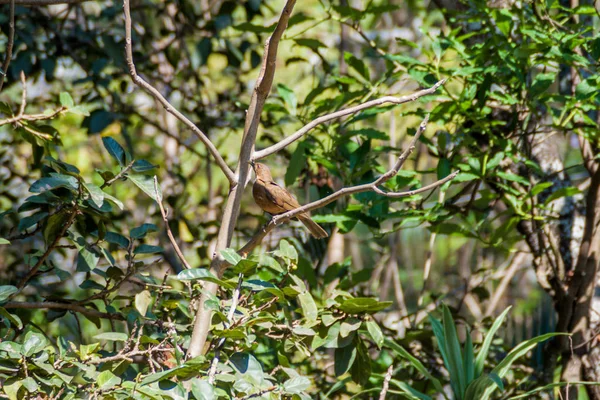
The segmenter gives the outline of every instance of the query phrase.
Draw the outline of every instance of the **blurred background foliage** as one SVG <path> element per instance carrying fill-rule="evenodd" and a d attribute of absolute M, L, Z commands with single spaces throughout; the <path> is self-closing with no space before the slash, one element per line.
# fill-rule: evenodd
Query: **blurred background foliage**
<path fill-rule="evenodd" d="M 129 80 L 124 55 L 122 3 L 90 2 L 48 6 L 16 6 L 14 50 L 0 97 L 0 284 L 0 377 L 5 397 L 79 398 L 86 397 L 127 398 L 378 398 L 384 389 L 389 398 L 482 398 L 485 389 L 502 398 L 556 395 L 570 357 L 557 341 L 536 345 L 555 331 L 576 333 L 569 324 L 561 325 L 559 288 L 575 275 L 591 178 L 586 163 L 597 163 L 600 41 L 598 12 L 590 1 L 490 2 L 307 0 L 297 3 L 280 45 L 274 86 L 262 116 L 257 149 L 270 146 L 321 115 L 388 95 L 406 95 L 449 78 L 437 93 L 400 106 L 378 106 L 317 127 L 297 143 L 266 159 L 277 181 L 294 190 L 301 204 L 321 198 L 340 188 L 368 182 L 389 169 L 427 114 L 431 123 L 402 171 L 385 186 L 393 191 L 418 188 L 459 170 L 459 176 L 436 191 L 395 200 L 365 192 L 318 209 L 313 218 L 331 232 L 328 241 L 312 240 L 296 222 L 277 228 L 249 260 L 239 260 L 233 250 L 226 253 L 232 267 L 221 280 L 207 273 L 229 184 L 197 138 Z M 285 1 L 164 1 L 132 1 L 134 59 L 139 73 L 207 134 L 232 168 L 236 163 L 246 111 L 259 69 L 264 46 Z M 196 299 L 205 280 L 218 281 L 222 289 L 211 305 L 216 311 L 207 355 L 185 361 Z M 232 246 L 237 251 L 267 219 L 246 193 Z M 475 375 L 466 372 L 474 362 L 472 343 L 480 344 L 493 321 L 510 304 L 512 308 L 484 354 L 485 368 Z M 193 270 L 185 270 L 169 243 L 157 199 L 167 208 L 169 225 Z M 594 301 L 579 349 L 597 347 L 598 306 Z M 0 48 L 6 49 L 10 5 L 2 5 Z M 502 359 L 516 353 L 531 357 L 511 360 L 511 368 L 500 374 Z M 581 386 L 579 398 L 600 398 L 591 386 Z M 600 380 L 585 370 L 571 382 Z M 466 386 L 481 374 L 479 392 Z M 231 300 L 236 289 L 242 293 L 237 309 Z M 460 357 L 466 376 L 453 370 Z M 520 345 L 528 351 L 509 353 Z"/>

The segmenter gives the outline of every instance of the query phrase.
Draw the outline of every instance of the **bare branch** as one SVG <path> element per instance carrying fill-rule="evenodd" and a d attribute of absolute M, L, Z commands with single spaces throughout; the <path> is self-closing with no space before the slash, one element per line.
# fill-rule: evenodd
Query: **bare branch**
<path fill-rule="evenodd" d="M 393 371 L 393 365 L 390 365 L 388 369 L 384 379 L 382 391 L 380 393 L 379 400 L 385 400 L 387 393 L 389 389 L 389 383 L 392 377 Z"/>
<path fill-rule="evenodd" d="M 38 114 L 26 115 L 26 114 L 5 119 L 0 121 L 0 126 L 7 124 L 16 123 L 20 121 L 36 121 L 53 119 L 53 118 L 67 110 L 67 107 L 61 107 L 50 114 Z"/>
<path fill-rule="evenodd" d="M 335 119 L 359 112 L 366 109 L 389 103 L 394 104 L 401 104 L 413 101 L 426 95 L 432 94 L 441 86 L 446 82 L 446 78 L 438 82 L 430 88 L 419 91 L 412 94 L 400 97 L 388 96 L 373 100 L 367 102 L 359 105 L 334 112 L 320 117 L 312 121 L 291 135 L 279 142 L 262 150 L 255 152 L 253 156 L 253 160 L 259 160 L 281 150 L 302 137 L 317 126 Z"/>
<path fill-rule="evenodd" d="M 187 270 L 192 268 L 186 259 L 176 241 L 169 226 L 169 222 L 167 216 L 167 214 L 162 203 L 160 200 L 158 186 L 158 180 L 156 176 L 154 176 L 154 182 L 156 197 L 159 200 L 158 203 L 165 226 L 167 233 L 169 239 L 174 249 L 180 260 Z"/>
<path fill-rule="evenodd" d="M 5 59 L 0 72 L 0 91 L 2 90 L 4 79 L 8 71 L 10 64 L 14 42 L 15 24 L 15 0 L 10 0 L 9 21 L 9 30 L 8 41 L 6 49 Z"/>
<path fill-rule="evenodd" d="M 237 178 L 235 174 L 229 167 L 216 147 L 210 140 L 195 124 L 179 111 L 155 88 L 138 75 L 136 69 L 133 59 L 131 24 L 132 26 L 130 11 L 129 0 L 124 0 L 125 30 L 125 43 L 126 61 L 129 73 L 134 83 L 139 86 L 161 103 L 167 112 L 169 112 L 182 122 L 201 140 L 213 157 L 233 187 L 237 184 Z"/>
<path fill-rule="evenodd" d="M 403 164 L 415 148 L 416 142 L 425 129 L 428 117 L 421 124 L 409 146 L 399 157 L 392 169 L 382 175 L 373 182 L 355 186 L 343 188 L 326 197 L 282 214 L 275 216 L 238 252 L 242 257 L 246 257 L 253 249 L 261 243 L 264 238 L 276 225 L 287 221 L 299 214 L 308 212 L 322 207 L 340 198 L 364 192 L 371 191 L 390 198 L 398 198 L 409 197 L 421 193 L 429 191 L 441 186 L 450 181 L 457 175 L 459 171 L 455 171 L 446 177 L 435 182 L 417 189 L 401 192 L 386 192 L 378 187 L 396 175 Z"/>
<path fill-rule="evenodd" d="M 123 316 L 117 313 L 106 313 L 74 303 L 52 302 L 7 302 L 1 306 L 7 309 L 52 309 L 67 310 L 80 313 L 84 315 L 106 319 L 119 320 L 124 320 Z"/>

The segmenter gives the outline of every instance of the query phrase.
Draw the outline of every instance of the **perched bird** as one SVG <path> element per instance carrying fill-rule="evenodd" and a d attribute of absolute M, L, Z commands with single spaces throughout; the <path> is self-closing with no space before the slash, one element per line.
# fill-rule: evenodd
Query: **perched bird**
<path fill-rule="evenodd" d="M 272 215 L 278 215 L 295 209 L 300 207 L 298 201 L 285 189 L 274 182 L 269 168 L 264 164 L 252 162 L 252 166 L 256 175 L 256 179 L 253 188 L 253 196 L 256 203 L 262 210 Z M 328 233 L 310 218 L 310 214 L 307 212 L 296 216 L 308 229 L 313 236 L 319 239 L 328 237 Z"/>

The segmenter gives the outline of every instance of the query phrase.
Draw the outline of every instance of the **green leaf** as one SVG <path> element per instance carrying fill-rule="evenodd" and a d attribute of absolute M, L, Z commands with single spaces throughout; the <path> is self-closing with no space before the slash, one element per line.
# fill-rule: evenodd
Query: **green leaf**
<path fill-rule="evenodd" d="M 143 160 L 135 160 L 132 166 L 132 170 L 135 172 L 140 173 L 148 171 L 154 169 L 158 167 L 157 165 L 154 165 L 147 161 L 142 159 Z"/>
<path fill-rule="evenodd" d="M 472 381 L 467 388 L 464 398 L 466 400 L 475 400 L 488 399 L 489 397 L 489 393 L 486 398 L 484 393 L 490 388 L 494 387 L 494 385 L 497 385 L 497 381 L 491 378 L 491 375 L 485 374 Z M 500 386 L 498 387 L 503 387 L 501 380 L 500 381 Z M 494 374 L 494 376 L 498 376 Z"/>
<path fill-rule="evenodd" d="M 359 337 L 357 340 L 358 342 L 356 346 L 356 359 L 354 363 L 350 369 L 350 373 L 352 376 L 352 380 L 362 386 L 366 384 L 371 376 L 372 369 L 371 368 L 371 358 L 365 345 L 363 341 Z"/>
<path fill-rule="evenodd" d="M 466 337 L 466 341 L 465 345 L 463 349 L 463 362 L 465 378 L 466 385 L 468 385 L 474 378 L 475 365 L 474 362 L 474 353 L 472 340 L 471 336 L 471 332 L 467 330 Z"/>
<path fill-rule="evenodd" d="M 442 305 L 443 317 L 443 324 L 445 344 L 448 364 L 446 366 L 450 376 L 451 381 L 456 382 L 456 388 L 457 392 L 455 394 L 457 398 L 462 398 L 466 390 L 466 378 L 463 364 L 461 347 L 458 338 L 455 324 L 449 309 L 446 305 Z"/>
<path fill-rule="evenodd" d="M 437 171 L 437 179 L 439 180 L 444 178 L 451 174 L 451 161 L 446 158 L 441 158 L 438 160 Z"/>
<path fill-rule="evenodd" d="M 135 248 L 133 253 L 136 254 L 153 254 L 165 252 L 163 248 L 159 246 L 150 245 L 146 244 L 141 244 Z"/>
<path fill-rule="evenodd" d="M 86 116 L 86 117 L 90 115 L 90 113 L 86 106 L 75 106 L 73 107 L 69 107 L 69 112 L 76 115 Z"/>
<path fill-rule="evenodd" d="M 4 286 L 0 286 L 0 302 L 2 302 L 9 298 L 12 294 L 18 292 L 18 288 L 14 286 L 10 285 L 2 285 Z"/>
<path fill-rule="evenodd" d="M 15 314 L 10 314 L 7 310 L 2 307 L 0 307 L 0 316 L 8 321 L 13 324 L 16 328 L 20 330 L 23 328 L 23 324 L 20 318 Z M 0 285 L 0 293 L 2 287 Z M 0 300 L 0 304 L 2 302 L 1 298 Z"/>
<path fill-rule="evenodd" d="M 507 315 L 511 308 L 512 307 L 507 307 L 496 319 L 487 333 L 481 347 L 478 351 L 475 362 L 475 376 L 479 377 L 483 372 L 485 360 L 486 360 L 495 334 L 502 324 Z"/>
<path fill-rule="evenodd" d="M 123 249 L 127 249 L 128 248 L 130 243 L 128 239 L 124 236 L 115 232 L 107 232 L 104 239 L 106 242 L 117 245 Z"/>
<path fill-rule="evenodd" d="M 155 186 L 153 177 L 146 175 L 128 175 L 128 179 L 132 181 L 140 189 L 154 200 L 158 202 L 162 202 L 162 192 L 159 185 Z"/>
<path fill-rule="evenodd" d="M 552 186 L 553 186 L 553 182 L 543 182 L 535 185 L 528 193 L 532 196 L 536 196 L 542 192 L 546 189 Z"/>
<path fill-rule="evenodd" d="M 10 244 L 10 241 L 4 238 L 0 238 L 0 245 L 5 244 Z"/>
<path fill-rule="evenodd" d="M 577 194 L 580 194 L 581 192 L 582 191 L 575 187 L 565 187 L 557 190 L 552 193 L 544 202 L 545 206 L 549 204 L 553 201 L 560 198 L 565 197 L 571 197 Z"/>
<path fill-rule="evenodd" d="M 234 249 L 228 248 L 220 251 L 221 255 L 225 261 L 232 265 L 237 265 L 241 260 L 242 262 L 242 258 Z"/>
<path fill-rule="evenodd" d="M 149 290 L 143 290 L 142 292 L 138 293 L 135 297 L 135 302 L 134 300 L 136 310 L 140 313 L 141 316 L 145 316 L 149 306 L 152 300 L 152 296 Z"/>
<path fill-rule="evenodd" d="M 156 225 L 149 223 L 144 223 L 144 224 L 138 227 L 134 228 L 130 231 L 130 237 L 134 239 L 140 239 L 145 237 L 148 232 L 154 232 L 158 231 L 158 227 Z"/>
<path fill-rule="evenodd" d="M 545 92 L 556 80 L 556 73 L 540 73 L 535 76 L 530 89 L 528 95 L 533 99 Z"/>
<path fill-rule="evenodd" d="M 338 307 L 340 310 L 349 314 L 372 313 L 378 312 L 390 306 L 394 302 L 388 301 L 384 301 L 380 302 L 373 298 L 353 298 L 344 300 L 342 304 Z"/>
<path fill-rule="evenodd" d="M 283 384 L 283 389 L 284 393 L 289 394 L 299 394 L 307 390 L 311 385 L 311 381 L 307 378 L 302 376 L 298 376 L 287 380 Z"/>
<path fill-rule="evenodd" d="M 39 387 L 36 381 L 31 377 L 27 377 L 20 382 L 22 383 L 23 387 L 25 387 L 28 392 L 32 393 L 36 392 L 39 388 Z"/>
<path fill-rule="evenodd" d="M 489 375 L 496 374 L 499 378 L 503 378 L 510 369 L 513 363 L 519 358 L 525 355 L 536 346 L 540 343 L 556 336 L 567 335 L 566 333 L 548 333 L 525 341 L 521 343 L 508 353 L 508 354 L 492 371 Z M 488 386 L 484 392 L 484 396 L 489 397 L 496 388 L 497 386 L 497 379 L 491 380 L 496 384 Z"/>
<path fill-rule="evenodd" d="M 49 217 L 45 225 L 43 232 L 45 242 L 47 247 L 53 242 L 64 227 L 65 222 L 67 217 L 67 212 L 64 210 L 54 214 Z"/>
<path fill-rule="evenodd" d="M 124 342 L 128 340 L 129 336 L 128 335 L 124 333 L 114 332 L 106 332 L 104 333 L 98 334 L 92 337 L 95 339 L 99 340 L 116 341 L 120 341 Z"/>
<path fill-rule="evenodd" d="M 74 106 L 74 102 L 70 94 L 66 92 L 61 92 L 60 95 L 60 102 L 63 107 L 65 107 L 70 108 Z"/>
<path fill-rule="evenodd" d="M 359 59 L 351 53 L 345 51 L 344 58 L 347 63 L 351 67 L 360 74 L 360 76 L 364 78 L 367 82 L 370 81 L 370 75 L 369 70 L 364 61 Z"/>
<path fill-rule="evenodd" d="M 84 188 L 86 189 L 89 194 L 90 198 L 95 205 L 99 208 L 101 208 L 104 202 L 105 194 L 100 187 L 97 186 L 93 184 L 89 183 L 82 182 Z"/>
<path fill-rule="evenodd" d="M 119 207 L 119 209 L 123 210 L 124 208 L 123 203 L 119 200 L 112 196 L 104 192 L 104 198 L 112 202 Z"/>
<path fill-rule="evenodd" d="M 357 350 L 354 345 L 349 345 L 344 347 L 335 349 L 334 358 L 335 363 L 334 367 L 336 378 L 344 374 L 349 371 L 356 358 Z"/>
<path fill-rule="evenodd" d="M 374 342 L 380 350 L 384 342 L 384 337 L 380 327 L 379 326 L 375 320 L 371 319 L 370 319 L 366 321 L 366 326 L 369 333 Z"/>
<path fill-rule="evenodd" d="M 362 323 L 360 319 L 353 317 L 346 320 L 347 321 L 342 321 L 340 327 L 340 336 L 343 338 L 347 337 L 353 332 L 359 329 L 359 328 Z"/>
<path fill-rule="evenodd" d="M 22 218 L 19 222 L 17 229 L 18 231 L 22 231 L 38 223 L 48 216 L 48 212 L 43 211 L 45 212 L 39 212 L 34 214 L 27 217 Z"/>
<path fill-rule="evenodd" d="M 224 287 L 231 289 L 235 288 L 235 285 L 225 281 L 221 280 L 214 275 L 206 268 L 193 268 L 191 269 L 187 269 L 182 271 L 177 275 L 177 279 L 182 281 L 191 280 L 200 280 L 212 282 Z"/>
<path fill-rule="evenodd" d="M 215 392 L 215 388 L 206 380 L 201 380 L 196 378 L 192 382 L 192 392 L 194 396 L 197 400 L 213 400 L 217 399 Z"/>
<path fill-rule="evenodd" d="M 429 380 L 431 381 L 438 393 L 444 393 L 444 390 L 439 380 L 432 376 L 425 366 L 419 360 L 413 356 L 406 350 L 403 347 L 389 339 L 385 338 L 384 341 L 384 346 L 390 348 L 400 356 L 408 360 L 413 367 Z"/>
<path fill-rule="evenodd" d="M 43 334 L 37 332 L 29 331 L 25 336 L 22 347 L 21 351 L 24 356 L 29 357 L 43 350 L 48 344 L 47 340 Z"/>
<path fill-rule="evenodd" d="M 78 189 L 78 181 L 75 177 L 68 175 L 54 173 L 50 175 L 52 176 L 42 178 L 34 182 L 30 187 L 29 191 L 33 193 L 43 193 L 47 191 L 52 190 L 59 188 L 66 188 L 76 193 Z"/>
<path fill-rule="evenodd" d="M 298 258 L 298 254 L 296 250 L 287 240 L 283 239 L 282 239 L 279 244 L 279 250 L 275 251 L 274 253 L 275 255 L 280 257 L 289 259 L 295 262 L 297 262 Z"/>
<path fill-rule="evenodd" d="M 88 272 L 93 270 L 97 265 L 100 257 L 97 252 L 93 249 L 86 246 L 79 246 L 77 243 L 76 245 L 79 249 L 77 261 L 77 272 Z"/>
<path fill-rule="evenodd" d="M 307 327 L 301 326 L 295 326 L 292 330 L 293 333 L 300 336 L 312 336 L 316 335 L 316 332 L 312 329 Z"/>
<path fill-rule="evenodd" d="M 391 378 L 390 383 L 400 389 L 402 394 L 404 394 L 408 399 L 415 400 L 432 400 L 431 397 L 411 387 L 407 384 Z"/>
<path fill-rule="evenodd" d="M 108 370 L 104 370 L 97 376 L 96 382 L 99 387 L 104 390 L 109 389 L 118 385 L 121 383 L 121 378 L 117 376 L 112 372 Z"/>
<path fill-rule="evenodd" d="M 127 158 L 125 150 L 123 148 L 116 140 L 109 136 L 104 136 L 102 140 L 104 146 L 108 152 L 118 163 L 121 167 L 125 167 L 127 164 Z"/>
<path fill-rule="evenodd" d="M 307 291 L 299 294 L 298 299 L 300 302 L 304 317 L 310 322 L 316 322 L 318 314 L 318 309 L 316 304 L 311 294 Z"/>

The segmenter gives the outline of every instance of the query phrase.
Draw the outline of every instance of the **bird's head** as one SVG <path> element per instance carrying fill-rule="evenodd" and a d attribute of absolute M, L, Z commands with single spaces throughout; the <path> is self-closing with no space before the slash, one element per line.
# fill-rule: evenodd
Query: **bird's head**
<path fill-rule="evenodd" d="M 272 181 L 272 176 L 270 170 L 265 164 L 259 163 L 252 161 L 251 164 L 253 168 L 257 178 L 266 181 Z"/>

